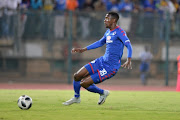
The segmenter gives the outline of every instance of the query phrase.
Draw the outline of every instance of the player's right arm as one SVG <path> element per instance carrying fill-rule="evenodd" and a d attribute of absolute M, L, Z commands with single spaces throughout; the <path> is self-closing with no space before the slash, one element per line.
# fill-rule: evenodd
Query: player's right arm
<path fill-rule="evenodd" d="M 98 41 L 97 41 L 86 47 L 88 51 L 89 50 L 98 48 L 102 46 L 106 43 L 106 37 L 104 36 Z"/>
<path fill-rule="evenodd" d="M 86 46 L 85 48 L 73 48 L 71 52 L 74 53 L 76 52 L 81 53 L 87 51 L 87 50 Z"/>
<path fill-rule="evenodd" d="M 95 42 L 88 46 L 83 48 L 73 48 L 71 52 L 73 53 L 77 52 L 80 53 L 84 52 L 88 50 L 95 49 L 102 46 L 106 43 L 106 38 L 104 35 L 100 40 Z"/>

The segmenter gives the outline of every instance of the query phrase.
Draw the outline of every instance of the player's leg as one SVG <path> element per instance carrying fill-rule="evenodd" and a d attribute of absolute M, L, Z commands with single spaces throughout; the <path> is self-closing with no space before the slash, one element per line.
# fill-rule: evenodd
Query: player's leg
<path fill-rule="evenodd" d="M 98 73 L 95 74 L 90 76 L 90 75 L 84 78 L 81 82 L 81 86 L 83 87 L 89 91 L 95 93 L 99 93 L 100 94 L 100 98 L 98 102 L 98 105 L 100 105 L 104 103 L 106 99 L 109 94 L 109 91 L 108 90 L 104 90 L 98 87 L 94 84 L 94 80 L 96 84 L 97 82 L 98 81 L 91 79 L 93 78 L 97 79 L 97 75 Z"/>
<path fill-rule="evenodd" d="M 96 73 L 92 75 L 91 76 L 91 77 L 95 84 L 100 83 L 106 80 L 111 78 L 112 77 L 117 73 L 117 69 L 109 69 L 105 67 L 103 68 L 97 69 L 97 73 Z M 103 94 L 100 94 L 100 99 L 99 97 L 98 105 L 100 105 L 104 103 L 106 99 L 109 94 L 109 91 L 108 90 L 104 90 Z"/>
<path fill-rule="evenodd" d="M 85 67 L 83 67 L 75 73 L 74 76 L 73 84 L 74 90 L 75 94 L 74 92 L 74 97 L 67 101 L 62 104 L 66 105 L 70 105 L 74 103 L 80 103 L 81 99 L 80 101 L 80 90 L 81 86 L 80 83 L 81 79 L 89 74 L 89 73 Z"/>
<path fill-rule="evenodd" d="M 92 79 L 90 75 L 82 79 L 80 85 L 84 88 L 91 92 L 102 94 L 103 94 L 104 90 L 99 88 L 95 85 L 93 80 Z"/>
<path fill-rule="evenodd" d="M 140 76 L 142 85 L 145 85 L 145 76 L 144 72 L 141 72 Z"/>
<path fill-rule="evenodd" d="M 74 74 L 74 78 L 73 85 L 75 94 L 74 97 L 79 98 L 80 96 L 80 90 L 81 86 L 80 83 L 82 79 L 88 75 L 89 75 L 89 73 L 85 67 L 84 66 Z"/>

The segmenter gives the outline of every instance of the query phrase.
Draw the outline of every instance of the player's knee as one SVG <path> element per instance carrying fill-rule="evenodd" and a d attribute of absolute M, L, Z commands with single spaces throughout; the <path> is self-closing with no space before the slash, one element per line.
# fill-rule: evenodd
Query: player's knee
<path fill-rule="evenodd" d="M 80 81 L 81 80 L 81 76 L 80 78 L 79 75 L 76 73 L 74 73 L 74 80 L 76 81 Z"/>
<path fill-rule="evenodd" d="M 83 79 L 82 79 L 80 83 L 81 86 L 86 89 L 87 88 L 91 85 L 90 83 Z"/>
<path fill-rule="evenodd" d="M 84 82 L 82 80 L 80 84 L 83 88 L 87 88 L 89 86 Z"/>

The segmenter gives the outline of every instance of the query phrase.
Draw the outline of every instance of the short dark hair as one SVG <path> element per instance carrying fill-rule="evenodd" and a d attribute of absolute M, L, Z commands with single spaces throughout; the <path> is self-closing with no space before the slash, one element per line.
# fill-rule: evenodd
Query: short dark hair
<path fill-rule="evenodd" d="M 112 12 L 108 12 L 109 15 L 115 19 L 116 19 L 116 23 L 119 19 L 119 16 L 117 12 L 116 12 L 110 11 Z"/>

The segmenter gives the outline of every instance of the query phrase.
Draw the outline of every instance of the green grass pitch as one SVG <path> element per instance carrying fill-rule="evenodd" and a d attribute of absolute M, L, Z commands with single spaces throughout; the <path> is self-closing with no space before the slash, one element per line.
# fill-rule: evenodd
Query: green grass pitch
<path fill-rule="evenodd" d="M 132 92 L 126 91 L 110 91 L 110 94 L 104 104 L 100 106 L 96 104 L 100 96 L 97 94 L 91 93 L 87 91 L 81 91 L 81 104 L 74 104 L 70 106 L 63 106 L 62 103 L 67 100 L 73 96 L 73 91 L 69 90 L 0 90 L 0 120 L 180 120 L 180 93 L 176 92 L 144 92 L 130 91 Z M 18 108 L 17 103 L 18 97 L 24 94 L 28 95 L 32 98 L 33 102 L 32 107 L 28 110 L 22 110 Z"/>

